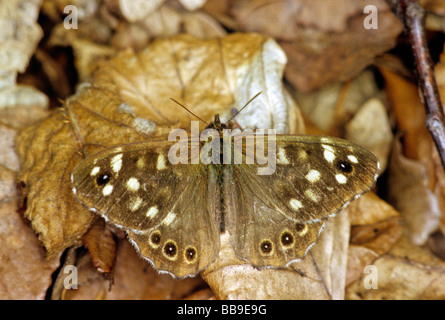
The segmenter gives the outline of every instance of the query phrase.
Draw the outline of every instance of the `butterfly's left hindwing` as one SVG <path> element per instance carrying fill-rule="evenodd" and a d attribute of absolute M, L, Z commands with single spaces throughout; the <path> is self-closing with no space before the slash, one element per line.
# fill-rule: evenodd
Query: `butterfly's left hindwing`
<path fill-rule="evenodd" d="M 148 259 L 157 270 L 168 272 L 179 278 L 196 274 L 216 259 L 219 251 L 219 221 L 215 214 L 213 198 L 208 196 L 209 188 L 209 180 L 207 168 L 200 165 L 170 165 L 168 158 L 168 151 L 173 142 L 161 142 L 157 141 L 124 145 L 106 150 L 86 158 L 77 165 L 72 174 L 73 190 L 78 200 L 91 210 L 101 215 L 108 221 L 127 231 L 130 240 L 144 258 Z"/>
<path fill-rule="evenodd" d="M 368 190 L 374 185 L 379 169 L 378 160 L 372 153 L 361 147 L 343 139 L 317 136 L 276 136 L 276 146 L 269 155 L 271 161 L 275 161 L 276 167 L 273 173 L 265 175 L 258 175 L 259 164 L 244 164 L 230 166 L 232 181 L 226 181 L 227 189 L 234 190 L 226 193 L 228 208 L 226 218 L 233 246 L 237 255 L 241 258 L 257 266 L 267 266 L 282 267 L 292 261 L 303 258 L 311 246 L 317 239 L 321 230 L 328 218 L 334 215 L 352 200 Z"/>

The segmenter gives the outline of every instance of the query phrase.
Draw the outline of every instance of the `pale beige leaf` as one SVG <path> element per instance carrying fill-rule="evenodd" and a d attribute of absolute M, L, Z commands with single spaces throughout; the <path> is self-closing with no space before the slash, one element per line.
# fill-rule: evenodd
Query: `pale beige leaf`
<path fill-rule="evenodd" d="M 354 116 L 345 126 L 345 138 L 358 144 L 364 147 L 375 154 L 380 162 L 381 173 L 386 169 L 388 157 L 393 140 L 393 136 L 390 123 L 386 109 L 382 101 L 376 98 L 372 98 L 365 103 Z"/>
<path fill-rule="evenodd" d="M 373 281 L 377 288 L 368 288 L 364 285 L 369 283 L 369 274 L 365 273 L 356 281 L 346 288 L 346 299 L 367 299 L 388 300 L 399 299 L 403 300 L 410 299 L 445 299 L 445 263 L 431 254 L 431 252 L 426 249 L 413 245 L 406 237 L 402 237 L 393 249 L 388 253 L 375 260 L 372 264 L 375 268 L 374 273 L 378 282 Z"/>
<path fill-rule="evenodd" d="M 358 112 L 369 99 L 380 98 L 382 94 L 377 85 L 373 73 L 369 71 L 365 71 L 348 83 L 336 82 L 309 93 L 305 93 L 297 91 L 292 92 L 296 97 L 304 116 L 314 125 L 319 129 L 327 133 L 341 132 L 344 120 Z"/>
<path fill-rule="evenodd" d="M 17 200 L 15 185 L 15 173 L 0 165 L 0 254 L 1 258 L 0 277 L 0 299 L 45 299 L 47 289 L 51 286 L 52 280 L 51 275 L 57 269 L 59 262 L 57 257 L 51 260 L 46 260 L 40 243 L 31 229 L 20 215 Z"/>
<path fill-rule="evenodd" d="M 11 0 L 9 1 L 3 1 L 0 7 L 0 70 L 4 71 L 20 72 L 24 72 L 28 64 L 28 62 L 43 34 L 42 30 L 36 22 L 42 0 Z"/>
<path fill-rule="evenodd" d="M 133 22 L 141 20 L 145 18 L 149 14 L 159 8 L 166 0 L 154 0 L 149 1 L 137 0 L 119 0 L 119 6 L 121 11 L 123 15 L 128 21 Z"/>
<path fill-rule="evenodd" d="M 439 201 L 436 195 L 429 189 L 428 182 L 428 174 L 426 169 L 421 162 L 406 158 L 402 153 L 400 142 L 395 138 L 389 163 L 388 194 L 388 201 L 401 213 L 404 218 L 404 223 L 407 229 L 409 239 L 418 245 L 424 244 L 430 234 L 438 228 L 439 224 L 439 219 L 441 214 Z"/>

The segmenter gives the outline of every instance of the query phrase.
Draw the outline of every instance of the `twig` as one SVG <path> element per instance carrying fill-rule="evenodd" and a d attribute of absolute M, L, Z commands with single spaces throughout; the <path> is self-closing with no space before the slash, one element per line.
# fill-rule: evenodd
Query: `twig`
<path fill-rule="evenodd" d="M 387 0 L 393 11 L 404 24 L 413 51 L 418 79 L 418 84 L 421 90 L 422 98 L 426 113 L 425 123 L 432 137 L 438 151 L 444 170 L 445 168 L 445 119 L 434 74 L 432 61 L 427 44 L 425 33 L 425 14 L 423 9 L 420 5 L 417 0 Z"/>

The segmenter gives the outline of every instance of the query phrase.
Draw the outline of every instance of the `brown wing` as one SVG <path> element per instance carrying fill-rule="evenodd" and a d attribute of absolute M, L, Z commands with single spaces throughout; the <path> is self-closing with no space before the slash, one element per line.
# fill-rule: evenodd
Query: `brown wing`
<path fill-rule="evenodd" d="M 376 158 L 372 153 L 357 145 L 342 139 L 316 136 L 276 136 L 276 147 L 271 147 L 271 161 L 276 160 L 276 169 L 270 175 L 259 175 L 258 170 L 261 166 L 257 164 L 242 164 L 230 166 L 230 179 L 226 179 L 225 192 L 228 205 L 227 219 L 226 223 L 230 232 L 232 244 L 238 256 L 257 266 L 267 266 L 282 267 L 295 260 L 301 259 L 317 239 L 327 218 L 334 215 L 351 201 L 371 188 L 376 180 L 379 166 Z M 267 136 L 265 145 L 269 143 Z"/>
<path fill-rule="evenodd" d="M 153 264 L 156 269 L 170 273 L 179 278 L 196 274 L 216 259 L 219 251 L 219 221 L 213 208 L 215 200 L 208 196 L 209 192 L 216 191 L 210 189 L 216 183 L 209 183 L 208 167 L 202 165 L 182 164 L 171 165 L 167 155 L 174 142 L 151 141 L 147 142 L 123 145 L 100 152 L 85 159 L 78 164 L 72 173 L 73 191 L 80 202 L 90 209 L 127 232 L 130 240 L 143 256 Z"/>

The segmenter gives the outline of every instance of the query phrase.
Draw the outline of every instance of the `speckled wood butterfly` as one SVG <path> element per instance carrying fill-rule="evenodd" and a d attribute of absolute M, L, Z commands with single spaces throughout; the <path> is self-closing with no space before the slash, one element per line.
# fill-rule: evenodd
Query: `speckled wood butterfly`
<path fill-rule="evenodd" d="M 242 141 L 241 148 L 235 148 L 233 135 L 228 141 L 223 134 L 227 128 L 216 115 L 215 122 L 207 127 L 216 130 L 211 139 L 203 142 L 189 138 L 182 146 L 187 151 L 192 151 L 194 147 L 202 150 L 215 141 L 221 142 L 215 158 L 222 161 L 206 163 L 192 159 L 193 152 L 187 153 L 187 163 L 171 163 L 169 153 L 177 141 L 160 140 L 154 139 L 139 143 L 125 144 L 109 148 L 82 160 L 72 172 L 73 191 L 80 202 L 112 223 L 126 231 L 129 239 L 144 258 L 151 262 L 158 271 L 167 272 L 178 278 L 196 275 L 217 259 L 220 248 L 220 234 L 228 230 L 233 248 L 238 257 L 258 267 L 283 267 L 302 258 L 316 241 L 328 218 L 334 215 L 351 201 L 371 188 L 375 183 L 379 169 L 378 160 L 372 153 L 353 143 L 339 138 L 304 135 L 261 135 L 263 149 L 276 161 L 273 174 L 258 174 L 258 170 L 262 165 L 254 161 L 249 161 L 249 154 L 259 143 L 256 134 L 248 134 Z M 223 155 L 228 150 L 232 152 L 230 159 L 242 159 L 241 163 L 227 162 Z M 271 138 L 274 142 L 272 151 L 268 143 Z"/>

